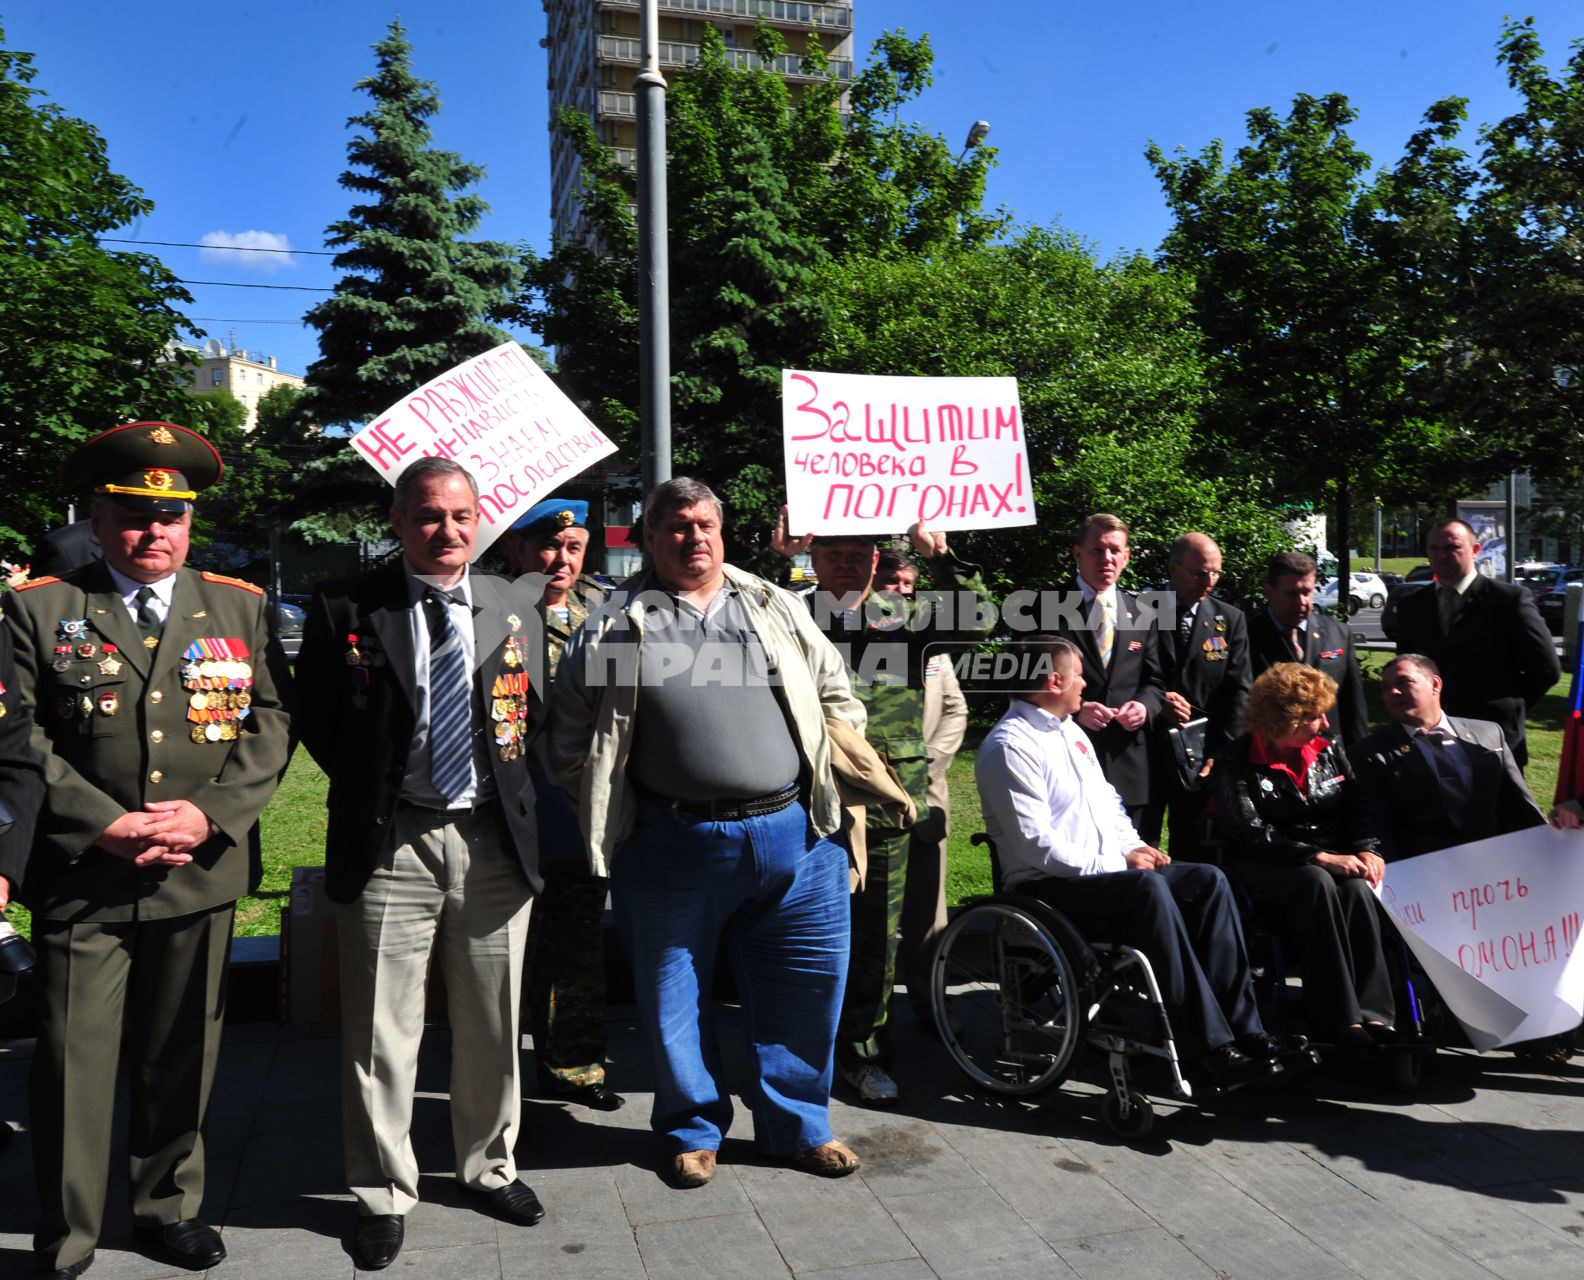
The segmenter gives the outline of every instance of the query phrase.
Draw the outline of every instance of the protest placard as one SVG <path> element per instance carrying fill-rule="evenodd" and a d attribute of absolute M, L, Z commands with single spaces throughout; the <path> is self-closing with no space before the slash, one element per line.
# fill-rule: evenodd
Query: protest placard
<path fill-rule="evenodd" d="M 1485 1050 L 1565 1032 L 1578 1025 L 1584 1008 L 1584 947 L 1579 944 L 1584 910 L 1584 835 L 1538 827 L 1388 864 L 1379 895 L 1413 953 L 1477 1049 Z"/>
<path fill-rule="evenodd" d="M 617 448 L 556 385 L 520 345 L 513 340 L 451 369 L 408 395 L 353 436 L 350 445 L 390 484 L 422 456 L 446 456 L 468 469 L 479 487 L 480 523 L 473 556 L 476 560 L 523 511 Z"/>
<path fill-rule="evenodd" d="M 940 531 L 1032 525 L 1036 519 L 1016 380 L 1012 378 L 922 378 L 782 370 L 782 400 L 789 527 L 796 533 L 897 533 L 920 521 Z"/>

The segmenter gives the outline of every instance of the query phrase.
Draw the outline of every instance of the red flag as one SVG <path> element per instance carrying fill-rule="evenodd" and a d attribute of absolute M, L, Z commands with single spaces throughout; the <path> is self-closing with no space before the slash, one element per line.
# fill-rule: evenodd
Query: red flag
<path fill-rule="evenodd" d="M 1576 669 L 1573 674 L 1570 709 L 1563 731 L 1563 740 L 1559 773 L 1554 803 L 1559 804 L 1568 800 L 1584 798 L 1584 615 L 1578 625 Z"/>

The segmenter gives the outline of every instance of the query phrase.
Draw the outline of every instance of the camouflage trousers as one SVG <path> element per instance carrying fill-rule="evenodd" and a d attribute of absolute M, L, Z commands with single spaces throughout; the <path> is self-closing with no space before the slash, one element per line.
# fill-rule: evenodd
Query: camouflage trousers
<path fill-rule="evenodd" d="M 905 894 L 910 836 L 908 829 L 870 827 L 866 833 L 867 869 L 864 885 L 851 896 L 851 950 L 846 991 L 838 1029 L 836 1050 L 838 1066 L 847 1071 L 866 1061 L 888 1068 L 894 1052 L 891 1038 L 890 1005 L 897 970 L 898 935 Z"/>
<path fill-rule="evenodd" d="M 527 977 L 524 984 L 525 1020 L 532 1030 L 538 1067 L 566 1085 L 582 1086 L 604 1082 L 606 1049 L 606 996 L 603 912 L 608 886 L 608 879 L 591 876 L 581 861 L 551 861 L 540 865 L 545 887 L 534 903 L 526 952 Z"/>

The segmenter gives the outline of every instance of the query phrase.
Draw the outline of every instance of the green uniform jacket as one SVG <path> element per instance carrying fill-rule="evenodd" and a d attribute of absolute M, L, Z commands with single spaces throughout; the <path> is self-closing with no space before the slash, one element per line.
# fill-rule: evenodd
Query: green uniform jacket
<path fill-rule="evenodd" d="M 22 899 L 34 912 L 53 920 L 112 921 L 179 917 L 232 902 L 257 886 L 256 822 L 289 762 L 289 717 L 281 698 L 290 678 L 279 644 L 269 637 L 263 593 L 249 584 L 180 569 L 160 645 L 148 651 L 102 560 L 60 579 L 41 579 L 13 593 L 9 607 L 22 712 L 33 721 L 32 746 L 44 761 L 47 790 Z M 197 848 L 189 865 L 140 867 L 92 846 L 110 822 L 152 800 L 189 799 L 219 827 L 219 833 Z M 246 716 L 232 721 L 237 736 L 207 739 L 193 696 L 228 682 L 227 701 L 247 694 Z M 79 622 L 81 631 L 67 639 L 65 625 Z"/>
<path fill-rule="evenodd" d="M 939 585 L 935 591 L 920 590 L 912 600 L 871 595 L 860 609 L 849 615 L 818 619 L 819 604 L 811 594 L 806 601 L 846 663 L 853 693 L 868 711 L 866 738 L 894 769 L 920 815 L 928 814 L 929 754 L 924 732 L 924 670 L 930 656 L 949 652 L 949 646 L 978 643 L 987 637 L 994 624 L 991 597 L 978 567 L 959 560 L 949 552 L 927 560 L 933 581 Z M 894 811 L 872 805 L 867 818 L 872 829 L 902 827 Z"/>

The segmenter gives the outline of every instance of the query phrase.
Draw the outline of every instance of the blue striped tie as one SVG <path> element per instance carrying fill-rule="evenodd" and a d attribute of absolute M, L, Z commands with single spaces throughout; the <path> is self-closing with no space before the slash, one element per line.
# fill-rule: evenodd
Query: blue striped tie
<path fill-rule="evenodd" d="M 471 746 L 471 691 L 461 637 L 452 624 L 447 605 L 452 600 L 462 603 L 461 595 L 432 588 L 425 595 L 430 632 L 430 712 L 429 729 L 432 782 L 437 793 L 451 805 L 471 787 L 474 773 Z"/>

